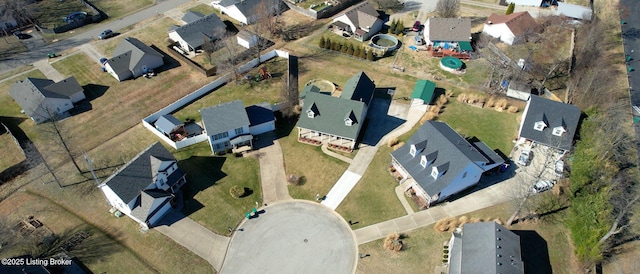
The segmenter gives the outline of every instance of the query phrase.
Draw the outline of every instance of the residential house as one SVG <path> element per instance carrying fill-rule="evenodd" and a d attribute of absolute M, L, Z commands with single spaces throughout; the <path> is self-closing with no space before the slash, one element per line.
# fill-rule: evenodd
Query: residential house
<path fill-rule="evenodd" d="M 267 104 L 256 105 L 245 108 L 241 100 L 237 100 L 231 102 L 225 103 L 215 106 L 202 109 L 200 111 L 201 116 L 211 149 L 213 153 L 223 152 L 230 149 L 236 152 L 241 152 L 253 148 L 253 135 L 261 134 L 275 129 L 275 118 L 271 109 Z"/>
<path fill-rule="evenodd" d="M 172 140 L 178 141 L 184 139 L 189 135 L 185 129 L 184 123 L 179 120 L 173 116 L 169 114 L 160 117 L 154 124 L 157 129 Z"/>
<path fill-rule="evenodd" d="M 245 25 L 252 24 L 262 16 L 266 16 L 278 13 L 287 6 L 279 0 L 221 0 L 211 2 L 211 6 L 221 11 L 222 14 L 225 14 L 237 21 Z"/>
<path fill-rule="evenodd" d="M 257 45 L 259 41 L 260 38 L 256 35 L 250 32 L 245 30 L 241 30 L 241 32 L 240 30 L 236 36 L 237 42 L 237 43 L 247 49 L 251 48 Z"/>
<path fill-rule="evenodd" d="M 306 86 L 301 95 L 303 99 L 302 112 L 297 124 L 299 141 L 316 144 L 327 143 L 329 147 L 334 147 L 351 151 L 355 148 L 357 140 L 365 120 L 368 108 L 372 100 L 375 89 L 375 84 L 364 72 L 360 72 L 353 77 L 347 80 L 339 97 L 334 96 L 321 91 L 316 87 L 312 85 Z"/>
<path fill-rule="evenodd" d="M 28 78 L 18 81 L 11 86 L 9 92 L 13 99 L 32 120 L 37 124 L 44 122 L 55 116 L 61 117 L 67 115 L 69 110 L 73 109 L 73 105 L 86 98 L 83 89 L 73 76 L 56 83 L 50 79 Z"/>
<path fill-rule="evenodd" d="M 527 102 L 523 114 L 518 136 L 522 140 L 565 151 L 571 150 L 574 138 L 577 131 L 581 113 L 580 109 L 573 105 L 548 99 L 538 96 L 531 95 Z"/>
<path fill-rule="evenodd" d="M 164 63 L 162 54 L 135 38 L 131 37 L 127 37 L 120 42 L 113 53 L 113 58 L 107 60 L 105 64 L 104 63 L 106 71 L 119 81 L 122 81 L 131 78 L 136 78 L 151 71 L 156 68 L 162 66 Z"/>
<path fill-rule="evenodd" d="M 430 50 L 433 56 L 441 57 L 446 56 L 453 56 L 458 58 L 467 59 L 469 58 L 468 53 L 472 51 L 471 43 L 471 20 L 468 18 L 429 18 L 425 23 L 424 31 L 423 32 L 426 44 Z"/>
<path fill-rule="evenodd" d="M 186 175 L 177 165 L 177 161 L 170 152 L 163 147 L 160 143 L 156 142 L 140 153 L 124 166 L 98 186 L 105 196 L 109 204 L 116 210 L 139 223 L 141 227 L 147 229 L 153 227 L 171 208 L 176 194 L 186 182 Z"/>
<path fill-rule="evenodd" d="M 169 30 L 168 35 L 171 40 L 177 43 L 182 50 L 187 53 L 194 52 L 202 47 L 206 43 L 222 38 L 226 32 L 226 25 L 215 13 L 198 18 L 196 18 L 202 14 L 190 12 L 183 17 L 184 22 L 189 21 L 188 23 L 182 26 Z"/>
<path fill-rule="evenodd" d="M 413 106 L 424 105 L 428 105 L 432 102 L 436 86 L 434 82 L 427 80 L 417 80 L 413 90 L 411 94 L 411 105 Z"/>
<path fill-rule="evenodd" d="M 562 16 L 583 20 L 591 20 L 593 11 L 590 7 L 588 7 L 562 2 L 557 2 L 557 15 Z"/>
<path fill-rule="evenodd" d="M 418 205 L 424 208 L 442 201 L 478 183 L 480 178 L 483 173 L 501 165 L 505 162 L 500 156 L 481 141 L 470 142 L 461 136 L 444 122 L 426 121 L 409 139 L 405 144 L 391 154 L 392 164 L 402 182 L 410 180 L 406 185 L 406 190 L 416 195 L 423 202 Z"/>
<path fill-rule="evenodd" d="M 468 223 L 463 225 L 462 230 L 458 230 L 453 233 L 448 245 L 450 250 L 448 260 L 449 270 L 449 274 L 474 273 L 492 273 L 515 274 L 523 274 L 525 269 L 521 254 L 521 244 L 519 236 L 501 225 L 494 222 L 481 222 L 479 223 Z"/>
<path fill-rule="evenodd" d="M 363 2 L 355 5 L 348 9 L 342 14 L 334 18 L 333 23 L 333 27 L 352 34 L 355 39 L 362 42 L 367 40 L 380 31 L 384 23 L 380 18 L 380 14 L 376 10 L 367 0 Z"/>
<path fill-rule="evenodd" d="M 507 15 L 499 14 L 491 14 L 484 24 L 483 33 L 495 38 L 499 38 L 503 42 L 510 45 L 525 41 L 525 36 L 533 32 L 537 26 L 537 24 L 533 18 L 526 10 L 522 12 L 518 12 Z"/>

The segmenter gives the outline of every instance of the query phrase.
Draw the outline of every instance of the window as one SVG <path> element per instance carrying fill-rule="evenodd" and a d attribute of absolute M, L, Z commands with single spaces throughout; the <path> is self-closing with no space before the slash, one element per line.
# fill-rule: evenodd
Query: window
<path fill-rule="evenodd" d="M 229 137 L 228 136 L 228 132 L 224 132 L 214 135 L 213 136 L 213 140 L 217 140 L 225 138 Z"/>
<path fill-rule="evenodd" d="M 244 133 L 244 131 L 242 127 L 240 128 L 236 128 L 235 131 L 236 135 L 240 135 L 240 134 Z"/>
<path fill-rule="evenodd" d="M 415 157 L 416 152 L 416 148 L 415 145 L 411 145 L 410 150 L 410 152 L 411 156 Z"/>
<path fill-rule="evenodd" d="M 311 110 L 308 110 L 307 113 L 308 118 L 313 118 L 315 117 L 315 113 Z"/>
<path fill-rule="evenodd" d="M 438 171 L 436 167 L 433 167 L 432 170 L 431 175 L 434 179 L 438 179 L 438 175 L 439 175 Z"/>
<path fill-rule="evenodd" d="M 422 155 L 421 157 L 420 164 L 423 168 L 426 168 L 427 164 L 427 160 L 426 156 Z"/>
<path fill-rule="evenodd" d="M 563 133 L 567 131 L 562 127 L 555 127 L 553 130 L 552 134 L 556 136 L 562 136 Z"/>
<path fill-rule="evenodd" d="M 534 129 L 538 131 L 542 131 L 546 126 L 546 125 L 543 121 L 539 121 L 534 124 Z"/>
<path fill-rule="evenodd" d="M 352 120 L 347 118 L 346 120 L 345 118 L 345 125 L 348 126 L 352 126 Z"/>

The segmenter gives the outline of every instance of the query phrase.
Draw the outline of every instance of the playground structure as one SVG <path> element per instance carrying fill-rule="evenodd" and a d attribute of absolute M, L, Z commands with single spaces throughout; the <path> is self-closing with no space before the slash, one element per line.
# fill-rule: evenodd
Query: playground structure
<path fill-rule="evenodd" d="M 269 72 L 266 66 L 264 66 L 259 69 L 259 75 L 257 75 L 256 80 L 255 78 L 256 82 L 258 82 L 264 80 L 268 78 L 272 78 L 272 76 Z"/>

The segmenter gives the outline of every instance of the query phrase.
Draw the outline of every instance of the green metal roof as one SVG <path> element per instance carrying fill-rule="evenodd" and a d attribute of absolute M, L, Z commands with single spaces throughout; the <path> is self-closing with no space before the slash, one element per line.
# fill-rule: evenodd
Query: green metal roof
<path fill-rule="evenodd" d="M 426 104 L 429 104 L 432 100 L 434 93 L 436 85 L 435 83 L 428 80 L 418 80 L 415 85 L 412 93 L 411 96 L 412 99 L 418 98 L 423 100 Z"/>
<path fill-rule="evenodd" d="M 304 106 L 298 122 L 297 127 L 308 129 L 320 132 L 339 136 L 356 140 L 364 120 L 363 115 L 366 107 L 364 102 L 347 99 L 313 92 L 308 92 L 304 101 Z M 345 123 L 345 117 L 352 118 L 352 125 L 348 127 Z M 314 118 L 308 118 L 307 113 L 310 109 L 316 114 Z"/>
<path fill-rule="evenodd" d="M 470 43 L 471 42 L 461 41 L 457 43 L 459 44 L 459 46 L 462 51 L 471 51 L 473 50 Z"/>

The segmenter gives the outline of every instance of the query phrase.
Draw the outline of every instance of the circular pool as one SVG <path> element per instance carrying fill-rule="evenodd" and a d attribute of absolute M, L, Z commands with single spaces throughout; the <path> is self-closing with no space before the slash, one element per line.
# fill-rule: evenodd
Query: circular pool
<path fill-rule="evenodd" d="M 463 66 L 463 62 L 459 59 L 454 57 L 448 56 L 446 56 L 441 59 L 440 63 L 440 67 L 444 70 L 451 72 L 460 72 Z"/>
<path fill-rule="evenodd" d="M 371 45 L 376 48 L 382 49 L 386 51 L 394 50 L 397 48 L 398 44 L 398 39 L 390 35 L 384 34 L 377 34 L 371 38 Z"/>

